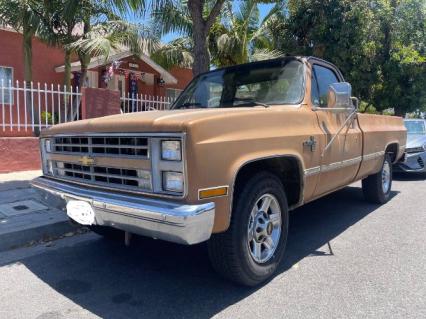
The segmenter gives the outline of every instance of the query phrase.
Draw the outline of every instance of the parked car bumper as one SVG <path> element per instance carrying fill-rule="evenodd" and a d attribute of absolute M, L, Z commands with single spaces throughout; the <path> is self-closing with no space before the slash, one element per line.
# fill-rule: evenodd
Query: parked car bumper
<path fill-rule="evenodd" d="M 397 172 L 426 172 L 426 152 L 421 152 L 417 153 L 409 153 L 405 155 L 405 157 L 404 161 L 400 162 L 397 163 L 394 167 L 394 171 Z"/>
<path fill-rule="evenodd" d="M 43 177 L 39 177 L 32 182 L 32 186 L 43 191 L 46 196 L 53 196 L 59 200 L 59 205 L 65 208 L 66 203 L 71 200 L 85 201 L 91 205 L 95 213 L 95 225 L 108 226 L 141 235 L 183 244 L 196 244 L 207 240 L 211 237 L 215 213 L 215 203 L 208 203 L 197 205 L 190 205 L 162 200 L 112 192 L 101 191 L 56 181 Z"/>

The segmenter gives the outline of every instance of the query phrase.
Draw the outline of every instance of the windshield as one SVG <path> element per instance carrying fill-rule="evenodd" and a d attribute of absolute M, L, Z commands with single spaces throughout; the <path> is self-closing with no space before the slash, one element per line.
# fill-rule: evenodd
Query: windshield
<path fill-rule="evenodd" d="M 405 125 L 409 134 L 426 134 L 426 132 L 425 121 L 404 121 Z"/>
<path fill-rule="evenodd" d="M 262 105 L 299 104 L 303 98 L 304 78 L 303 65 L 300 61 L 280 59 L 261 63 L 248 64 L 219 70 L 200 75 L 194 79 L 176 101 L 173 106 L 172 109 L 191 108 L 219 108 Z"/>

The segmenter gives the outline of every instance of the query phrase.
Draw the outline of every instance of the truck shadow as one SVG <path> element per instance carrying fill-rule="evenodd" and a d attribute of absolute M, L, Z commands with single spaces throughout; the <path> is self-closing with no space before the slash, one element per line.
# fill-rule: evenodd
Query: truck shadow
<path fill-rule="evenodd" d="M 260 289 L 260 287 L 254 288 L 239 287 L 222 279 L 214 272 L 209 263 L 206 248 L 203 244 L 189 247 L 140 238 L 127 249 L 120 243 L 99 239 L 95 239 L 70 247 L 64 247 L 19 261 L 41 280 L 59 293 L 90 312 L 104 318 L 209 318 Z M 294 211 L 290 219 L 290 229 L 286 257 L 277 274 L 285 278 L 287 270 L 304 258 L 333 258 L 332 240 L 348 228 L 376 210 L 378 206 L 369 204 L 363 200 L 361 190 L 356 187 L 348 187 L 338 192 L 316 201 Z M 47 318 L 49 314 L 44 314 L 38 318 Z"/>
<path fill-rule="evenodd" d="M 394 172 L 393 175 L 393 179 L 399 181 L 422 181 L 426 180 L 426 173 L 410 173 Z"/>

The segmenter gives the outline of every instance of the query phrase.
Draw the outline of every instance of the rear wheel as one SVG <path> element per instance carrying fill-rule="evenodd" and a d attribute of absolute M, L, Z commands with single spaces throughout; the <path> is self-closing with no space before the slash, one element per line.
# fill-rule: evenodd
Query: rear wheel
<path fill-rule="evenodd" d="M 362 185 L 364 196 L 368 201 L 373 203 L 380 204 L 386 203 L 390 198 L 391 189 L 392 185 L 392 161 L 390 155 L 386 154 L 381 170 L 377 173 L 369 176 L 362 181 Z"/>
<path fill-rule="evenodd" d="M 237 283 L 249 286 L 254 286 L 263 282 L 272 276 L 284 255 L 288 230 L 288 208 L 285 193 L 282 185 L 278 178 L 272 174 L 265 172 L 256 175 L 247 182 L 240 194 L 237 194 L 236 202 L 232 214 L 231 224 L 228 230 L 224 233 L 213 235 L 209 242 L 209 254 L 213 267 L 223 276 Z"/>

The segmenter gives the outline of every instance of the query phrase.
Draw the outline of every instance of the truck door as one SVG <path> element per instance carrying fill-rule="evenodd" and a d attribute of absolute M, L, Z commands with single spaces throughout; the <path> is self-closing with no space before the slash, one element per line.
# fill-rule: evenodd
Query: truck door
<path fill-rule="evenodd" d="M 342 82 L 343 78 L 340 73 L 331 66 L 327 64 L 315 64 L 312 65 L 311 96 L 313 105 L 318 108 L 316 112 L 319 125 L 322 131 L 324 136 L 320 151 L 322 155 L 320 175 L 316 188 L 314 192 L 314 196 L 318 196 L 350 183 L 354 180 L 360 165 L 362 158 L 362 134 L 356 119 L 339 132 L 339 131 L 351 112 L 350 110 L 337 110 L 327 109 L 327 101 L 329 85 L 333 83 Z M 327 150 L 324 152 L 326 146 L 337 133 L 337 136 Z"/>

